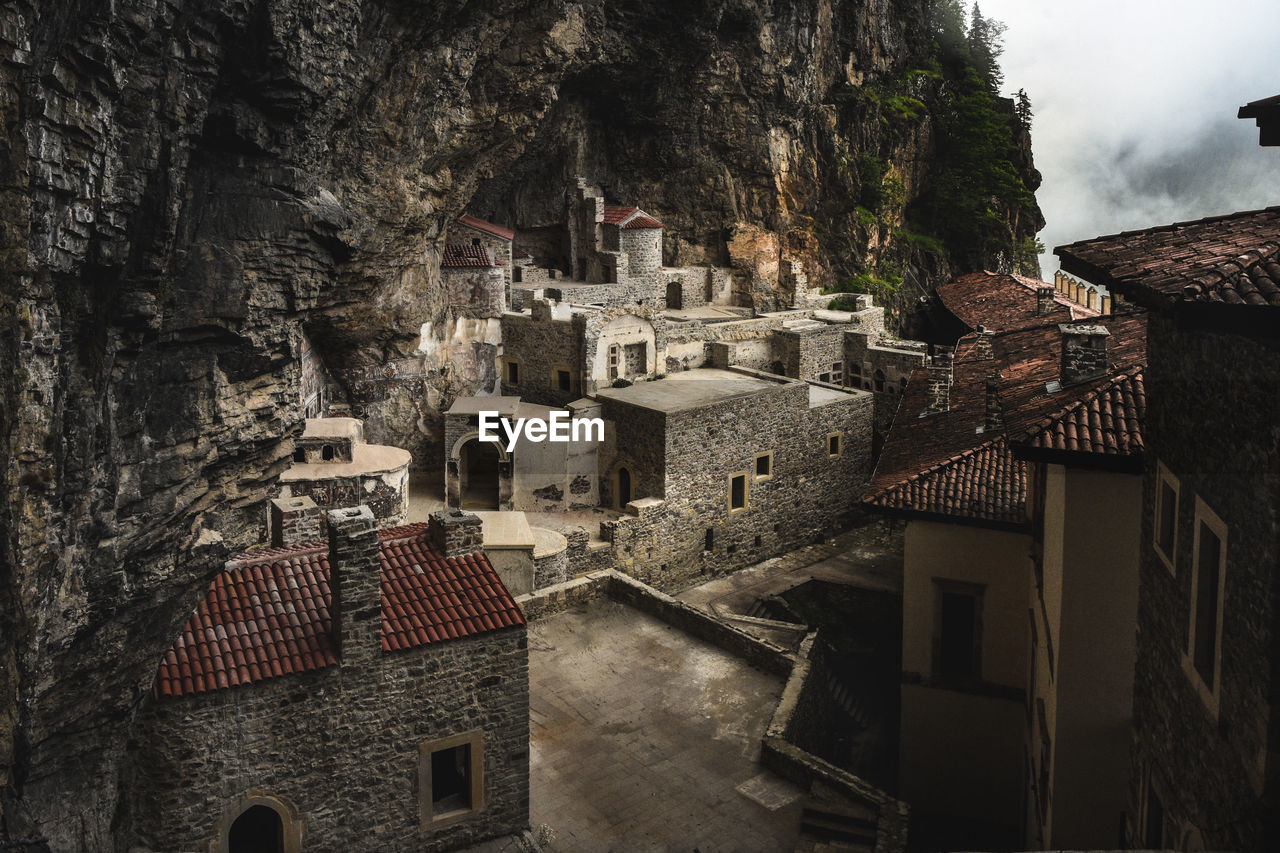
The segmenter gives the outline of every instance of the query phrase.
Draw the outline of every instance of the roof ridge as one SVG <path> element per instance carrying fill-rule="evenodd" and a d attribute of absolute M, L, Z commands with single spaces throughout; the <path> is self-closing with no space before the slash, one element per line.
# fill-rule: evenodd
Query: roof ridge
<path fill-rule="evenodd" d="M 900 488 L 931 475 L 966 458 L 971 457 L 979 452 L 991 449 L 997 444 L 1003 442 L 1007 444 L 1007 438 L 1001 433 L 997 433 L 994 437 L 970 448 L 953 455 L 913 474 L 876 494 L 880 495 L 895 491 Z"/>
<path fill-rule="evenodd" d="M 1238 218 L 1245 218 L 1265 213 L 1272 213 L 1280 215 L 1280 204 L 1246 211 L 1238 211 L 1194 219 L 1175 222 L 1153 227 L 1120 231 L 1116 233 L 1101 235 L 1067 244 L 1054 248 L 1062 248 L 1135 235 L 1160 233 L 1190 226 L 1212 224 Z"/>
<path fill-rule="evenodd" d="M 1010 438 L 1011 442 L 1024 443 L 1044 432 L 1055 423 L 1101 396 L 1106 391 L 1125 381 L 1132 380 L 1145 371 L 1146 365 L 1143 363 L 1123 370 L 1111 375 L 1106 382 L 1092 388 L 1084 394 L 1067 403 L 1029 428 L 1017 439 Z"/>

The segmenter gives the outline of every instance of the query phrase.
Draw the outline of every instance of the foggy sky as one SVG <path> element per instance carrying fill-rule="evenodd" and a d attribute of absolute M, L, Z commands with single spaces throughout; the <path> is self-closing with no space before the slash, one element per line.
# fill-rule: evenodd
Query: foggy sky
<path fill-rule="evenodd" d="M 1044 278 L 1058 268 L 1052 247 L 1095 236 L 1280 203 L 1280 148 L 1260 148 L 1255 121 L 1236 119 L 1236 110 L 1244 103 L 1280 93 L 1280 56 L 1273 47 L 1280 28 L 1280 4 L 1270 0 L 1222 0 L 1215 2 L 1167 0 L 981 0 L 982 13 L 1005 23 L 1003 67 L 1006 95 L 1025 87 L 1035 114 L 1032 127 L 1033 153 L 1045 182 L 1036 194 L 1048 223 L 1039 236 L 1050 252 L 1041 258 Z"/>

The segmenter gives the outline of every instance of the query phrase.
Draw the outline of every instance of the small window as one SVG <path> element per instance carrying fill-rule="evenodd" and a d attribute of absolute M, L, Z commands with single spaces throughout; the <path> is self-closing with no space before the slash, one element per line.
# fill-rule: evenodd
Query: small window
<path fill-rule="evenodd" d="M 473 238 L 470 244 L 474 247 L 478 247 L 481 246 L 481 240 L 478 238 Z"/>
<path fill-rule="evenodd" d="M 747 474 L 744 472 L 731 475 L 729 493 L 729 505 L 730 513 L 746 509 L 748 496 L 747 485 Z"/>
<path fill-rule="evenodd" d="M 334 449 L 332 445 L 326 445 L 328 444 L 322 446 L 321 458 L 325 461 L 332 461 L 334 457 Z"/>
<path fill-rule="evenodd" d="M 1176 574 L 1176 538 L 1178 511 L 1178 481 L 1161 462 L 1157 464 L 1157 482 L 1155 532 L 1155 543 L 1157 553 L 1170 571 Z"/>
<path fill-rule="evenodd" d="M 885 387 L 885 375 L 883 371 L 878 369 L 873 373 L 874 385 L 874 390 L 877 392 L 883 392 Z"/>
<path fill-rule="evenodd" d="M 935 625 L 933 649 L 933 672 L 936 677 L 952 680 L 976 680 L 981 678 L 981 630 L 984 587 L 976 585 L 935 578 L 936 598 Z"/>
<path fill-rule="evenodd" d="M 1225 583 L 1227 530 L 1225 524 L 1201 499 L 1196 497 L 1191 588 L 1191 606 L 1188 645 L 1183 659 L 1184 665 L 1209 709 L 1217 716 L 1221 677 L 1220 673 Z"/>
<path fill-rule="evenodd" d="M 513 283 L 522 283 L 522 278 L 523 268 L 520 266 L 515 266 L 512 270 Z"/>
<path fill-rule="evenodd" d="M 293 461 L 297 463 L 306 463 L 306 453 L 304 448 L 296 446 L 293 457 Z"/>
<path fill-rule="evenodd" d="M 715 536 L 713 528 L 706 528 L 704 538 L 704 551 L 710 552 L 714 550 Z"/>
<path fill-rule="evenodd" d="M 571 371 L 562 369 L 555 370 L 557 386 L 559 390 L 567 392 L 571 391 Z"/>
<path fill-rule="evenodd" d="M 421 744 L 419 748 L 420 818 L 424 827 L 457 820 L 482 808 L 484 796 L 482 732 L 478 731 Z"/>
<path fill-rule="evenodd" d="M 755 458 L 755 478 L 758 480 L 766 479 L 772 476 L 772 451 L 767 453 L 757 454 Z"/>
<path fill-rule="evenodd" d="M 836 384 L 843 384 L 844 371 L 842 362 L 836 362 L 832 364 L 831 374 L 830 372 L 831 379 L 830 381 Z"/>
<path fill-rule="evenodd" d="M 841 433 L 836 432 L 827 435 L 827 452 L 829 457 L 837 457 L 841 456 L 842 450 Z"/>
<path fill-rule="evenodd" d="M 520 374 L 518 361 L 510 360 L 507 363 L 507 375 L 506 380 L 508 384 L 515 385 L 520 385 Z"/>
<path fill-rule="evenodd" d="M 851 377 L 856 377 L 860 380 L 862 372 L 861 364 L 856 362 L 850 362 L 849 365 L 848 370 Z"/>
<path fill-rule="evenodd" d="M 822 373 L 818 375 L 818 382 L 829 383 L 832 381 L 832 375 L 829 373 Z"/>
<path fill-rule="evenodd" d="M 619 365 L 620 349 L 617 344 L 610 344 L 607 351 L 608 365 L 608 375 L 611 380 L 619 378 Z"/>

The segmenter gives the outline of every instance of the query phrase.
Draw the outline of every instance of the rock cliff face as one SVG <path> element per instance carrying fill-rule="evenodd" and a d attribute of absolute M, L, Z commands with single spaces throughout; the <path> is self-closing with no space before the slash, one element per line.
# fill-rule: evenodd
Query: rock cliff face
<path fill-rule="evenodd" d="M 425 464 L 440 458 L 438 405 L 446 382 L 417 351 L 424 322 L 441 343 L 470 343 L 446 321 L 438 261 L 448 223 L 466 207 L 528 229 L 558 221 L 567 178 L 580 172 L 666 220 L 668 262 L 727 261 L 728 246 L 756 234 L 789 248 L 819 282 L 858 268 L 879 243 L 878 227 L 858 226 L 852 202 L 860 180 L 849 159 L 867 151 L 887 163 L 909 200 L 929 171 L 928 117 L 891 132 L 876 113 L 832 94 L 901 73 L 925 48 L 922 1 L 588 0 L 573 2 L 349 0 L 9 0 L 0 11 L 0 454 L 0 845 L 24 839 L 54 849 L 126 849 L 130 843 L 130 724 L 165 649 L 227 555 L 255 542 L 301 426 L 298 356 L 304 331 L 368 424 L 369 439 L 406 446 Z"/>

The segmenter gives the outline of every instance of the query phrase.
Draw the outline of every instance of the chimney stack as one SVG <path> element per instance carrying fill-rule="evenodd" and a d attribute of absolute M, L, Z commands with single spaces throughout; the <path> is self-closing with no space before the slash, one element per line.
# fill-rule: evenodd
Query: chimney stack
<path fill-rule="evenodd" d="M 1111 333 L 1103 326 L 1082 324 L 1060 324 L 1059 328 L 1062 336 L 1061 383 L 1066 386 L 1103 376 L 1108 372 L 1107 339 Z"/>
<path fill-rule="evenodd" d="M 428 519 L 428 530 L 432 541 L 444 556 L 449 557 L 470 553 L 480 550 L 483 544 L 481 519 L 477 515 L 458 509 L 448 509 L 432 512 Z"/>
<path fill-rule="evenodd" d="M 357 507 L 331 510 L 327 514 L 331 597 L 330 612 L 333 636 L 336 640 L 342 666 L 370 663 L 381 653 L 381 592 L 380 539 L 373 514 L 366 504 Z"/>
<path fill-rule="evenodd" d="M 954 354 L 953 348 L 940 346 L 935 349 L 928 369 L 927 404 L 927 413 L 946 412 L 949 408 L 949 392 L 953 379 L 952 370 Z"/>
<path fill-rule="evenodd" d="M 322 511 L 309 496 L 273 499 L 270 503 L 269 511 L 270 523 L 270 539 L 272 547 L 288 547 L 303 543 L 320 541 L 323 537 Z"/>
<path fill-rule="evenodd" d="M 994 359 L 995 357 L 992 341 L 995 333 L 980 324 L 976 330 L 976 336 L 974 342 L 974 352 L 977 358 L 984 360 Z"/>
<path fill-rule="evenodd" d="M 1054 290 L 1052 286 L 1036 287 L 1036 316 L 1049 316 L 1055 309 Z"/>
<path fill-rule="evenodd" d="M 986 391 L 985 401 L 986 405 L 984 428 L 986 432 L 1003 430 L 1004 426 L 998 391 L 998 375 L 992 375 L 987 377 L 985 381 Z"/>

